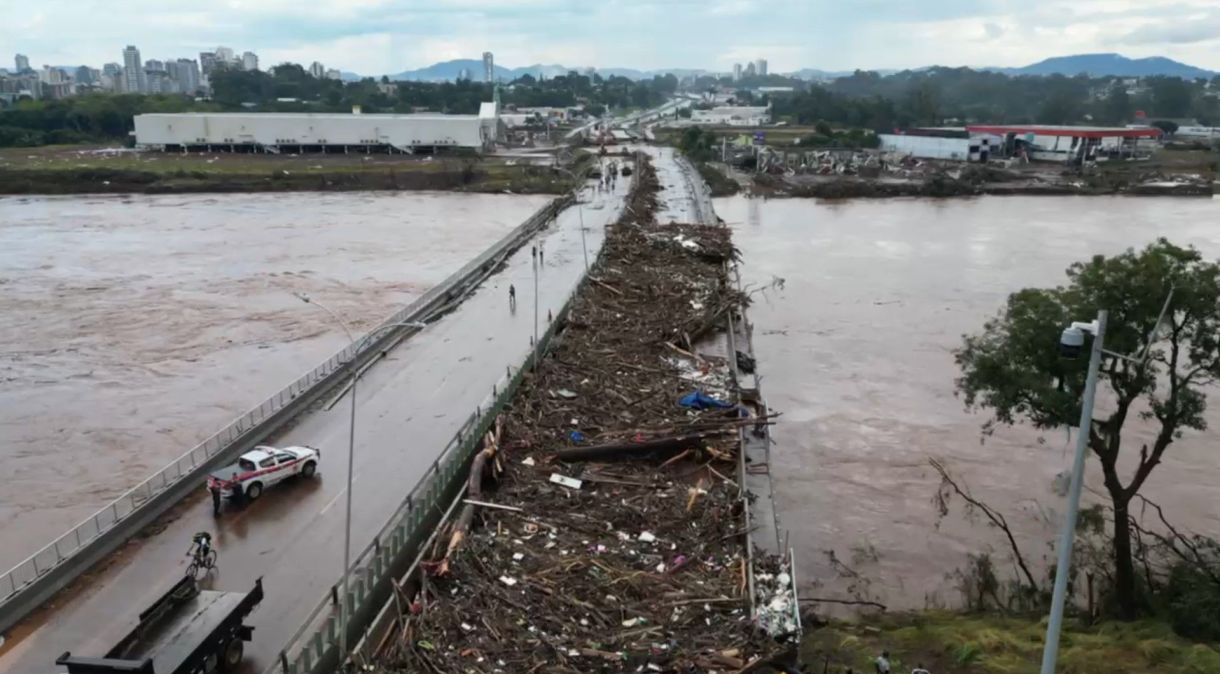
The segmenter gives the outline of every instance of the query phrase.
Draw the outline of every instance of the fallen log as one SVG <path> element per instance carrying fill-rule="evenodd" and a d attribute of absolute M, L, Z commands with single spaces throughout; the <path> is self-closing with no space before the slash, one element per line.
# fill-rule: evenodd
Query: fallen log
<path fill-rule="evenodd" d="M 660 454 L 667 454 L 703 447 L 704 433 L 656 439 L 638 443 L 620 443 L 568 448 L 555 451 L 553 456 L 561 461 L 570 462 L 603 460 L 610 459 L 641 459 Z"/>
<path fill-rule="evenodd" d="M 443 576 L 448 574 L 450 561 L 453 555 L 460 547 L 472 523 L 476 504 L 483 505 L 480 501 L 482 494 L 482 483 L 485 471 L 490 467 L 494 472 L 496 454 L 498 450 L 501 427 L 501 420 L 497 418 L 494 430 L 487 433 L 484 443 L 484 448 L 476 454 L 472 462 L 467 484 L 467 494 L 463 507 L 455 524 L 444 556 L 436 566 L 436 575 Z"/>

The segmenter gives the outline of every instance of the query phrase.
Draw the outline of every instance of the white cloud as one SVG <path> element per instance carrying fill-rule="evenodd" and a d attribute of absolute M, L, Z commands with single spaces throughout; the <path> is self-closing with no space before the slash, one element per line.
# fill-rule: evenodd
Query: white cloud
<path fill-rule="evenodd" d="M 901 0 L 857 0 L 837 3 L 788 0 L 618 0 L 609 3 L 572 0 L 229 0 L 188 5 L 161 0 L 42 0 L 27 11 L 5 13 L 6 30 L 0 32 L 0 53 L 27 52 L 35 63 L 93 63 L 119 60 L 124 44 L 137 44 L 145 58 L 187 57 L 220 44 L 259 53 L 265 62 L 318 60 L 330 66 L 370 74 L 396 72 L 451 58 L 477 58 L 485 50 L 495 51 L 498 63 L 516 67 L 541 62 L 585 66 L 730 68 L 733 62 L 767 58 L 775 73 L 805 67 L 829 69 L 916 67 L 926 65 L 1021 65 L 1058 54 L 1121 50 L 1131 56 L 1163 54 L 1205 67 L 1220 68 L 1220 54 L 1211 41 L 1220 36 L 1220 15 L 1213 0 L 939 0 L 925 4 Z"/>

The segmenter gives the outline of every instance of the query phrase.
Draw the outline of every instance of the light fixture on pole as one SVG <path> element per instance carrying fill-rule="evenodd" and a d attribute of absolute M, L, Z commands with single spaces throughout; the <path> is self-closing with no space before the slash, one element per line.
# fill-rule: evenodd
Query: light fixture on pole
<path fill-rule="evenodd" d="M 1067 586 L 1083 481 L 1083 473 L 1090 434 L 1097 381 L 1102 354 L 1142 364 L 1147 358 L 1159 327 L 1171 302 L 1173 291 L 1172 286 L 1150 335 L 1149 333 L 1142 355 L 1136 358 L 1108 351 L 1103 347 L 1108 315 L 1106 310 L 1099 311 L 1097 318 L 1088 323 L 1074 322 L 1062 332 L 1060 340 L 1060 354 L 1067 358 L 1077 358 L 1084 347 L 1084 332 L 1094 335 L 1084 390 L 1066 512 L 1061 533 L 1054 584 L 1040 674 L 1054 674 L 1065 606 Z"/>
<path fill-rule="evenodd" d="M 425 324 L 418 322 L 404 322 L 381 326 L 368 333 L 357 343 L 347 323 L 335 312 L 328 307 L 303 293 L 293 293 L 302 302 L 316 306 L 326 312 L 337 322 L 353 345 L 352 356 L 348 363 L 351 368 L 349 433 L 347 472 L 346 479 L 343 572 L 342 577 L 342 591 L 340 603 L 340 627 L 339 631 L 340 667 L 347 657 L 347 628 L 350 617 L 350 611 L 348 606 L 349 584 L 353 468 L 354 454 L 354 441 L 356 430 L 357 383 L 361 373 L 355 362 L 356 358 L 370 339 L 375 335 L 388 330 L 402 327 L 423 328 Z"/>

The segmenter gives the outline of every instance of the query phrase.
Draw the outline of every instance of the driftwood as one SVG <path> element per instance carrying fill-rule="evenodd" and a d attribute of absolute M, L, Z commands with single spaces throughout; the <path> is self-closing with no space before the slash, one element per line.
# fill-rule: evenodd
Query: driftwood
<path fill-rule="evenodd" d="M 476 505 L 481 505 L 480 500 L 482 496 L 482 484 L 486 471 L 490 467 L 494 470 L 494 461 L 499 448 L 499 439 L 502 428 L 501 419 L 497 418 L 494 430 L 487 433 L 484 443 L 484 448 L 476 454 L 472 462 L 467 485 L 467 495 L 462 509 L 455 523 L 445 555 L 436 566 L 436 574 L 443 576 L 449 574 L 449 567 L 452 556 L 460 547 L 472 523 Z"/>
<path fill-rule="evenodd" d="M 596 461 L 610 459 L 643 459 L 657 454 L 679 452 L 690 449 L 702 447 L 705 436 L 701 434 L 688 435 L 663 438 L 636 443 L 618 443 L 569 448 L 555 451 L 553 456 L 558 460 L 567 462 L 588 461 Z"/>
<path fill-rule="evenodd" d="M 869 606 L 877 608 L 884 612 L 888 610 L 886 605 L 878 602 L 867 600 L 856 600 L 814 597 L 798 597 L 799 603 L 828 603 L 844 605 L 848 605 Z"/>
<path fill-rule="evenodd" d="M 1016 564 L 1025 580 L 1026 588 L 1032 595 L 1039 592 L 1040 588 L 1022 554 L 1012 531 L 1003 514 L 972 495 L 968 489 L 959 485 L 941 462 L 933 458 L 929 458 L 929 463 L 940 475 L 942 482 L 934 499 L 941 517 L 947 515 L 949 492 L 955 493 L 967 503 L 967 507 L 982 513 L 991 524 L 999 529 L 1005 534 Z"/>

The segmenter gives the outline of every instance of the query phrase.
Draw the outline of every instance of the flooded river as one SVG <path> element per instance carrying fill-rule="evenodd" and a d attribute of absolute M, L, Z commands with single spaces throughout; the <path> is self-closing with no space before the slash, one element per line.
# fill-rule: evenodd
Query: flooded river
<path fill-rule="evenodd" d="M 0 404 L 0 559 L 0 570 L 8 568 L 339 349 L 341 331 L 327 315 L 292 296 L 304 291 L 345 317 L 354 330 L 373 324 L 448 276 L 543 205 L 548 197 L 418 193 L 296 193 L 292 194 L 33 198 L 0 198 Z"/>
<path fill-rule="evenodd" d="M 953 389 L 957 372 L 952 353 L 966 332 L 976 332 L 1018 288 L 1063 284 L 1066 265 L 1096 253 L 1115 253 L 1165 235 L 1175 243 L 1196 245 L 1209 257 L 1220 257 L 1220 199 L 999 197 L 955 200 L 888 200 L 830 203 L 807 200 L 752 200 L 738 197 L 715 200 L 716 213 L 735 228 L 735 241 L 744 254 L 744 277 L 757 287 L 782 277 L 784 284 L 757 297 L 751 311 L 764 391 L 770 404 L 784 414 L 775 430 L 772 468 L 781 527 L 788 529 L 806 594 L 845 597 L 854 591 L 897 607 L 919 608 L 928 604 L 958 605 L 954 574 L 969 553 L 992 550 L 997 561 L 1009 559 L 1000 532 L 953 515 L 938 528 L 932 498 L 939 481 L 927 458 L 940 457 L 979 497 L 1003 511 L 1020 536 L 1025 556 L 1045 564 L 1064 501 L 1053 488 L 1057 476 L 1070 469 L 1071 449 L 1066 431 L 1039 433 L 1027 427 L 1002 428 L 984 442 L 979 431 L 987 417 L 965 412 Z M 1171 447 L 1143 491 L 1164 506 L 1172 522 L 1220 536 L 1220 459 L 1214 431 L 1189 431 Z M 1129 459 L 1152 433 L 1130 421 L 1123 445 Z M 1210 427 L 1220 429 L 1220 390 L 1211 394 Z M 1100 490 L 1100 469 L 1090 456 L 1086 489 Z"/>

